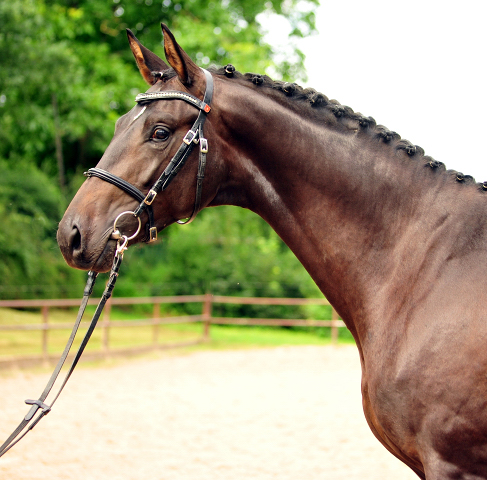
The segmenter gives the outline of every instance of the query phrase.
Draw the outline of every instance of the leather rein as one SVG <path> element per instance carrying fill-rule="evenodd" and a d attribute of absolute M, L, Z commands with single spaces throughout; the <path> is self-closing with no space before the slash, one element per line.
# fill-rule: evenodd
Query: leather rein
<path fill-rule="evenodd" d="M 57 400 L 79 361 L 89 341 L 107 301 L 111 297 L 128 242 L 137 236 L 141 228 L 140 214 L 146 209 L 148 214 L 146 241 L 151 242 L 157 239 L 157 230 L 154 224 L 154 217 L 151 205 L 158 193 L 165 190 L 183 166 L 196 144 L 200 144 L 195 203 L 191 216 L 185 220 L 177 220 L 181 224 L 191 223 L 200 209 L 202 185 L 206 163 L 206 155 L 208 151 L 208 143 L 203 134 L 203 126 L 207 115 L 211 109 L 210 105 L 213 93 L 213 79 L 209 71 L 203 70 L 206 78 L 206 89 L 203 102 L 189 93 L 173 91 L 142 93 L 136 96 L 136 102 L 144 107 L 132 121 L 133 122 L 142 115 L 148 103 L 158 100 L 175 99 L 186 101 L 200 110 L 197 118 L 192 127 L 185 136 L 181 145 L 159 178 L 146 195 L 130 183 L 107 171 L 99 168 L 91 168 L 84 174 L 88 177 L 95 176 L 120 188 L 140 202 L 139 206 L 133 211 L 121 212 L 114 221 L 112 238 L 117 240 L 117 246 L 108 282 L 85 335 L 59 389 L 50 404 L 44 403 L 53 387 L 67 358 L 79 327 L 94 286 L 98 273 L 92 271 L 88 272 L 88 277 L 79 311 L 66 346 L 45 388 L 37 400 L 25 400 L 26 404 L 31 405 L 30 409 L 14 431 L 0 447 L 0 457 L 13 447 L 49 413 Z M 138 229 L 130 237 L 121 234 L 117 227 L 117 221 L 126 214 L 134 215 L 138 221 Z"/>

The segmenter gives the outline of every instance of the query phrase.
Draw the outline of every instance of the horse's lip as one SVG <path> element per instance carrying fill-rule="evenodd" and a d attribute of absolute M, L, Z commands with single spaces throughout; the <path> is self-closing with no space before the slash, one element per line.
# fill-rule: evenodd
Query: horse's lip
<path fill-rule="evenodd" d="M 75 268 L 86 270 L 90 270 L 99 273 L 104 273 L 110 271 L 116 251 L 117 241 L 111 238 L 110 235 L 112 230 L 107 230 L 103 235 L 101 240 L 97 244 L 90 247 L 90 253 L 88 253 L 86 247 L 75 253 L 69 258 L 65 257 L 69 265 Z"/>
<path fill-rule="evenodd" d="M 99 273 L 104 273 L 110 271 L 112 266 L 117 244 L 116 240 L 109 238 L 108 239 L 103 250 L 100 254 L 97 259 L 91 267 L 90 270 Z"/>
<path fill-rule="evenodd" d="M 110 271 L 113 264 L 113 261 L 120 238 L 115 238 L 118 236 L 113 234 L 115 233 L 112 227 L 104 232 L 100 241 L 100 243 L 105 242 L 103 248 L 94 261 L 85 264 L 84 269 L 90 270 L 99 273 L 105 273 Z M 137 240 L 128 243 L 137 243 Z"/>

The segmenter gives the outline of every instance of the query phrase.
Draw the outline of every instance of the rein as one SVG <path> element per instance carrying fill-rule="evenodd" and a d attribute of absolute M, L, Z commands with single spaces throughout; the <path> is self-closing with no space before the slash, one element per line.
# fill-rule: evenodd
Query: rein
<path fill-rule="evenodd" d="M 141 203 L 134 211 L 134 216 L 138 217 L 147 209 L 148 221 L 146 228 L 146 243 L 154 242 L 157 238 L 157 229 L 154 224 L 154 218 L 152 204 L 157 194 L 165 190 L 183 166 L 196 144 L 200 144 L 199 160 L 196 187 L 195 201 L 192 213 L 188 219 L 176 221 L 180 224 L 188 224 L 192 222 L 199 210 L 201 202 L 202 186 L 206 164 L 206 155 L 208 151 L 208 142 L 203 133 L 203 128 L 207 115 L 211 109 L 210 105 L 213 94 L 213 79 L 210 73 L 203 69 L 206 79 L 206 89 L 203 100 L 184 92 L 172 91 L 141 93 L 136 96 L 135 101 L 145 107 L 148 103 L 159 100 L 169 100 L 174 99 L 184 101 L 199 109 L 199 114 L 191 129 L 186 134 L 181 145 L 159 178 L 146 195 L 127 181 L 107 171 L 99 168 L 91 168 L 84 174 L 88 177 L 97 177 L 116 186 L 135 198 Z M 132 121 L 136 120 L 144 111 L 143 109 Z"/>
<path fill-rule="evenodd" d="M 206 89 L 203 101 L 188 93 L 171 91 L 161 92 L 141 93 L 136 96 L 136 102 L 145 107 L 132 121 L 136 120 L 145 110 L 146 104 L 156 100 L 175 99 L 186 101 L 200 110 L 197 118 L 192 127 L 185 136 L 181 145 L 159 178 L 146 195 L 125 180 L 105 170 L 98 168 L 91 168 L 84 174 L 88 177 L 95 176 L 120 188 L 137 199 L 141 204 L 133 211 L 122 212 L 115 218 L 111 238 L 117 240 L 117 246 L 108 282 L 85 335 L 60 387 L 50 404 L 44 402 L 51 391 L 68 356 L 95 284 L 98 273 L 92 271 L 88 272 L 88 277 L 80 307 L 66 346 L 45 388 L 37 400 L 25 400 L 26 404 L 31 405 L 30 409 L 14 431 L 0 447 L 0 457 L 12 448 L 50 412 L 76 367 L 90 339 L 106 303 L 111 296 L 117 279 L 123 256 L 129 242 L 139 234 L 141 227 L 140 215 L 146 209 L 148 214 L 147 235 L 147 243 L 157 239 L 157 230 L 154 224 L 154 217 L 151 205 L 158 193 L 165 190 L 184 164 L 196 144 L 200 144 L 195 203 L 191 216 L 184 221 L 178 220 L 180 224 L 190 223 L 195 217 L 200 208 L 202 185 L 206 163 L 206 155 L 208 151 L 208 143 L 203 134 L 203 126 L 207 115 L 211 109 L 210 105 L 213 93 L 213 79 L 209 71 L 203 70 L 206 77 Z M 126 214 L 134 215 L 138 221 L 138 227 L 135 233 L 129 237 L 121 234 L 117 227 L 117 221 Z"/>
<path fill-rule="evenodd" d="M 124 252 L 127 248 L 127 243 L 139 233 L 140 227 L 140 218 L 138 228 L 135 234 L 130 237 L 123 235 L 116 229 L 117 220 L 123 215 L 131 212 L 124 212 L 115 219 L 113 230 L 118 233 L 119 239 L 108 282 L 85 335 L 58 391 L 50 404 L 44 403 L 52 389 L 67 358 L 79 327 L 94 286 L 98 273 L 92 271 L 88 272 L 88 277 L 80 307 L 67 344 L 45 388 L 37 400 L 25 400 L 26 404 L 31 405 L 30 410 L 14 431 L 0 447 L 0 458 L 32 430 L 51 410 L 71 376 L 81 357 L 90 339 L 105 305 L 111 295 L 117 279 Z"/>

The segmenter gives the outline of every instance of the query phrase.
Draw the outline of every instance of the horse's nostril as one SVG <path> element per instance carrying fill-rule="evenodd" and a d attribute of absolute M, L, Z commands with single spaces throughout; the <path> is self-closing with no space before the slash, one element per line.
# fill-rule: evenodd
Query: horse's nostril
<path fill-rule="evenodd" d="M 81 235 L 78 228 L 74 225 L 71 237 L 71 245 L 72 251 L 78 250 L 80 248 L 81 244 Z"/>

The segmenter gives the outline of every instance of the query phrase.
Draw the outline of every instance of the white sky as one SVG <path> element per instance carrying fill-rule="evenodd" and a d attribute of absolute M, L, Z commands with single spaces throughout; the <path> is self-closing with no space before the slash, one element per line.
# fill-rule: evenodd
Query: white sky
<path fill-rule="evenodd" d="M 373 117 L 376 121 L 425 149 L 425 153 L 446 164 L 447 169 L 454 169 L 474 176 L 478 182 L 487 180 L 487 153 L 485 149 L 485 134 L 487 119 L 487 2 L 480 0 L 451 1 L 423 0 L 396 1 L 392 0 L 322 0 L 321 5 L 316 12 L 318 35 L 299 41 L 298 44 L 307 57 L 305 65 L 310 80 L 303 86 L 310 86 L 356 111 Z M 273 44 L 288 42 L 285 25 L 277 25 L 274 18 L 270 24 L 268 40 Z"/>

